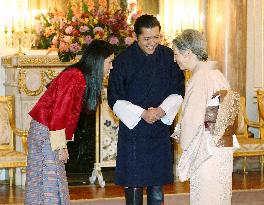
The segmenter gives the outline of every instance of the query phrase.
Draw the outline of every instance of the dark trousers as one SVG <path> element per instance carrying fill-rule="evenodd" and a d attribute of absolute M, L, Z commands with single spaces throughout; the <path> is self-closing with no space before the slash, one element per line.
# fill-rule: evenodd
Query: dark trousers
<path fill-rule="evenodd" d="M 125 188 L 125 191 L 126 205 L 143 205 L 143 187 L 127 187 L 129 188 Z M 147 205 L 163 205 L 164 203 L 164 196 L 163 187 L 161 186 L 149 186 L 151 187 L 147 187 Z"/>

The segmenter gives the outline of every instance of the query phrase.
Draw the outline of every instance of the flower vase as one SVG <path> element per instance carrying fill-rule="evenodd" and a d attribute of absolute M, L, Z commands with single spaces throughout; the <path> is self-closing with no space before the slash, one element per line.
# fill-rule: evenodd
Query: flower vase
<path fill-rule="evenodd" d="M 71 52 L 58 52 L 58 56 L 61 62 L 68 62 L 74 59 L 75 59 L 76 56 L 77 55 Z"/>

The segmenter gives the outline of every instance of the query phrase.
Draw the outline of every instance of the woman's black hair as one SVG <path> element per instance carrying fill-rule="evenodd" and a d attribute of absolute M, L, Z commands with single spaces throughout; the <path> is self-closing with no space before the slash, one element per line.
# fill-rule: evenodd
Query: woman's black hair
<path fill-rule="evenodd" d="M 77 63 L 70 66 L 71 67 L 76 67 L 81 70 L 85 77 L 86 81 L 86 88 L 84 96 L 84 105 L 87 111 L 88 110 L 95 110 L 96 108 L 97 103 L 100 98 L 102 88 L 104 73 L 104 60 L 113 54 L 115 53 L 111 44 L 105 41 L 101 40 L 95 40 L 85 47 L 81 58 Z"/>

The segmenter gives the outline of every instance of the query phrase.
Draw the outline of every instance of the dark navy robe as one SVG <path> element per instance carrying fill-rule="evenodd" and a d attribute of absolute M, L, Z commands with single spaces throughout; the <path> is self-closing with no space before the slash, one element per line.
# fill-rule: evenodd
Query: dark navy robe
<path fill-rule="evenodd" d="M 157 107 L 171 94 L 184 94 L 184 76 L 177 64 L 173 62 L 173 52 L 170 48 L 160 45 L 156 48 L 155 52 L 151 55 L 146 55 L 135 42 L 115 59 L 113 65 L 113 69 L 110 74 L 108 89 L 108 101 L 109 105 L 112 109 L 117 100 L 126 100 L 145 109 L 152 107 Z M 118 185 L 133 187 L 151 186 L 156 185 L 161 185 L 173 182 L 172 160 L 170 140 L 169 126 L 164 124 L 161 120 L 157 121 L 153 124 L 148 124 L 142 118 L 136 127 L 130 130 L 120 121 L 119 127 L 117 151 L 117 156 L 115 174 L 115 183 Z"/>

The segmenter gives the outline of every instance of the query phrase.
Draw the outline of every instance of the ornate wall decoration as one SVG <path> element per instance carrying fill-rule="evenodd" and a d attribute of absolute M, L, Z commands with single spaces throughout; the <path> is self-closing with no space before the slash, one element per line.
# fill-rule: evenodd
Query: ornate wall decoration
<path fill-rule="evenodd" d="M 44 71 L 44 72 L 49 80 L 53 80 L 59 73 L 58 71 L 50 70 L 46 70 L 48 71 Z"/>
<path fill-rule="evenodd" d="M 1 62 L 2 60 L 1 64 L 2 64 L 9 66 L 7 65 L 11 66 L 12 62 L 12 59 L 10 58 L 2 58 Z"/>
<path fill-rule="evenodd" d="M 39 76 L 39 77 L 34 73 L 30 75 L 31 74 L 27 75 L 26 70 L 20 70 L 19 72 L 18 85 L 18 89 L 20 93 L 24 92 L 27 96 L 36 96 L 43 92 L 46 82 L 45 76 L 43 71 L 40 71 Z M 39 83 L 39 86 L 33 90 L 31 90 L 28 86 L 32 87 L 30 84 L 31 79 L 34 79 L 35 84 L 36 82 Z M 33 84 L 33 89 L 35 87 Z M 37 76 L 37 81 L 36 79 Z"/>
<path fill-rule="evenodd" d="M 20 93 L 24 93 L 28 96 L 37 96 L 43 92 L 46 85 L 46 84 L 57 76 L 59 72 L 58 71 L 50 70 L 39 71 L 37 70 L 27 70 L 21 69 L 20 71 L 19 69 L 18 88 L 18 89 Z"/>

